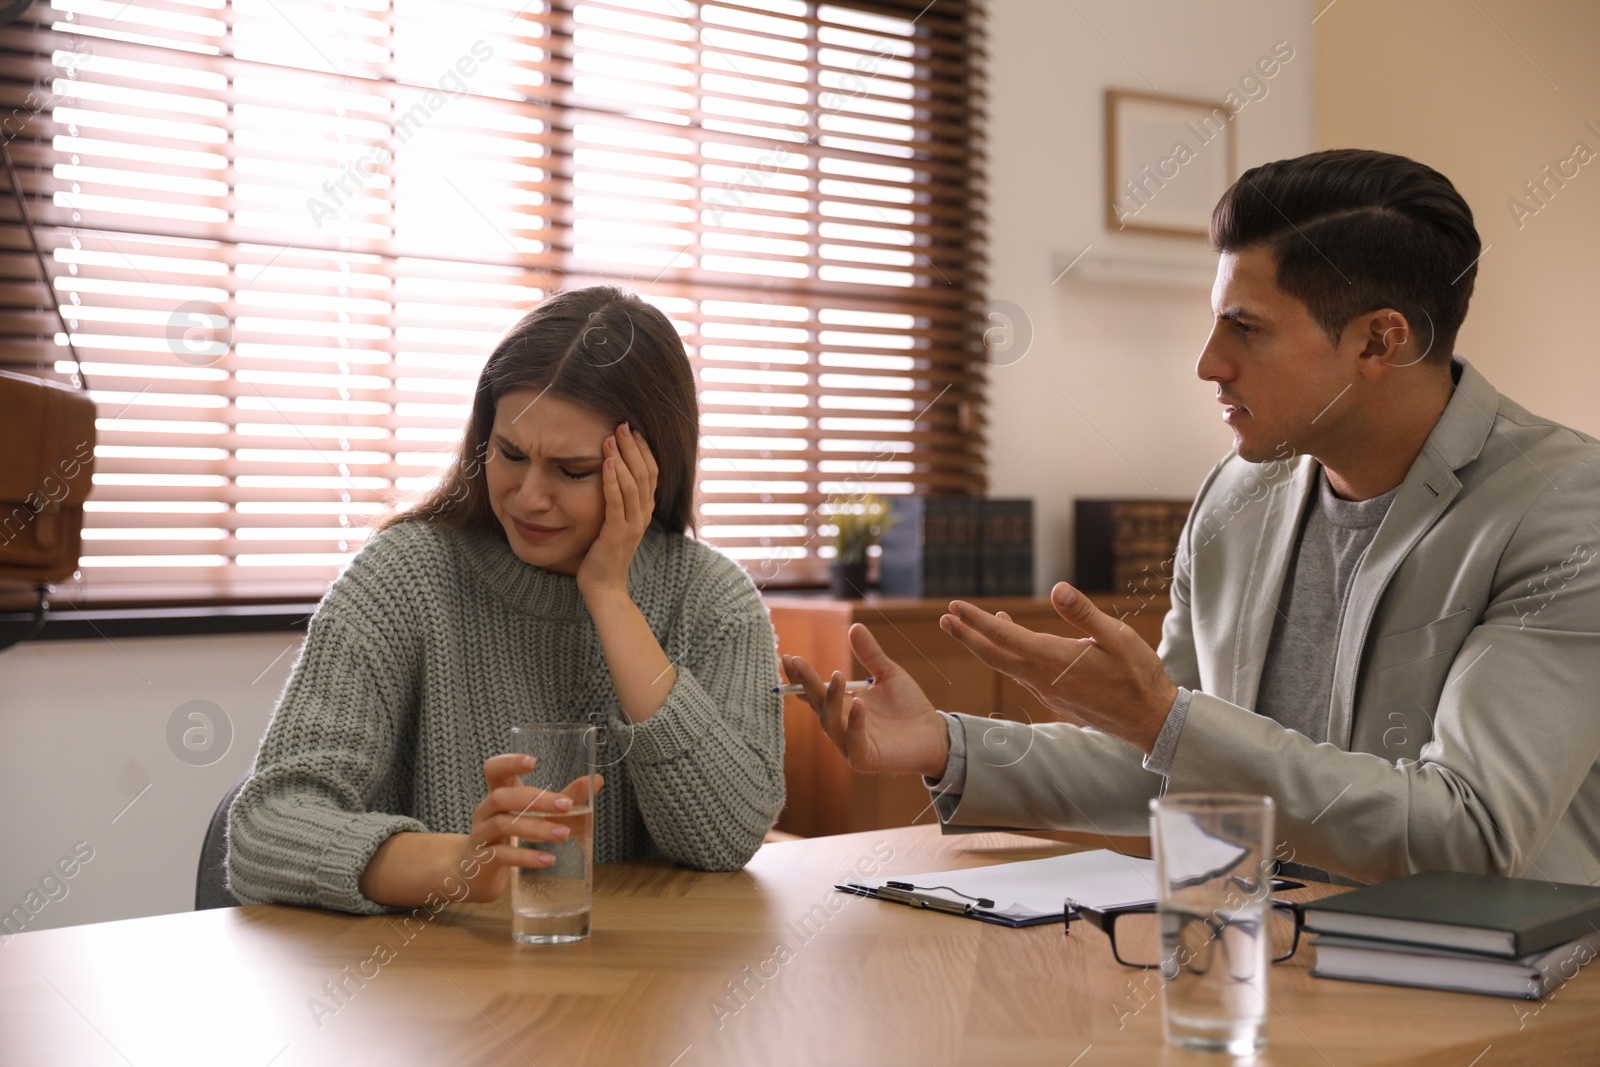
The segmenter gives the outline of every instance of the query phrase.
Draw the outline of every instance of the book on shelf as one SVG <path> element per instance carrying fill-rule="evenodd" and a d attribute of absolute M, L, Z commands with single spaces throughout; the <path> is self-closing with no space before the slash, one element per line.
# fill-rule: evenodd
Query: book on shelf
<path fill-rule="evenodd" d="M 1312 941 L 1317 954 L 1312 976 L 1530 999 L 1543 999 L 1600 955 L 1600 930 L 1591 930 L 1587 935 L 1543 951 L 1512 959 L 1487 956 L 1475 953 L 1319 933 Z"/>
<path fill-rule="evenodd" d="M 1164 592 L 1170 583 L 1174 556 L 1192 504 L 1191 500 L 1107 499 L 1079 499 L 1074 502 L 1075 585 L 1084 591 L 1147 595 Z"/>
<path fill-rule="evenodd" d="M 1031 596 L 1034 591 L 1033 548 L 1033 502 L 1031 498 L 987 499 L 981 501 L 982 524 L 979 555 L 979 593 L 988 596 Z"/>
<path fill-rule="evenodd" d="M 986 595 L 1031 595 L 1033 591 L 1033 531 L 1031 499 L 993 500 L 971 497 L 895 497 L 891 505 L 898 520 L 880 537 L 879 592 L 888 596 L 919 598 L 964 597 Z"/>
<path fill-rule="evenodd" d="M 1431 871 L 1411 875 L 1320 900 L 1305 907 L 1305 927 L 1312 932 L 1465 952 L 1503 959 L 1521 960 L 1600 930 L 1600 887 L 1460 872 Z"/>

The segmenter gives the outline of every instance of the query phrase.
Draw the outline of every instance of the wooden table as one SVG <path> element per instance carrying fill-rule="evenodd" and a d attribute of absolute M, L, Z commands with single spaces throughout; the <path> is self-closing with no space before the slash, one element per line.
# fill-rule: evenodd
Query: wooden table
<path fill-rule="evenodd" d="M 405 933 L 400 920 L 273 906 L 216 910 L 21 934 L 0 947 L 0 1064 L 169 1067 L 176 1065 L 607 1065 L 798 1064 L 909 1067 L 976 1065 L 1227 1064 L 1227 1058 L 1165 1047 L 1158 998 L 1143 989 L 1149 975 L 1115 965 L 1103 935 L 1084 924 L 1064 939 L 1060 925 L 1015 930 L 835 893 L 830 886 L 858 865 L 888 874 L 1034 858 L 1065 847 L 1009 833 L 942 837 L 934 827 L 921 826 L 766 845 L 744 872 L 705 874 L 651 861 L 598 868 L 592 937 L 580 945 L 538 949 L 510 942 L 508 904 L 449 907 Z M 1253 1064 L 1426 1064 L 1450 1067 L 1593 1063 L 1600 1044 L 1600 979 L 1584 973 L 1544 1004 L 1310 978 L 1306 951 L 1272 971 L 1269 1047 Z M 323 985 L 343 979 L 348 992 L 336 1001 Z"/>

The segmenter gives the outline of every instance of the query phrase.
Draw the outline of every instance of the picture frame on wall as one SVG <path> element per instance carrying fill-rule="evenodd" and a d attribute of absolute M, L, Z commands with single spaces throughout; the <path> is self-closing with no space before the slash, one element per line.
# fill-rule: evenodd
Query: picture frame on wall
<path fill-rule="evenodd" d="M 1236 178 L 1234 114 L 1224 102 L 1131 90 L 1107 89 L 1105 95 L 1105 142 L 1106 224 L 1107 230 L 1206 239 L 1212 208 Z"/>

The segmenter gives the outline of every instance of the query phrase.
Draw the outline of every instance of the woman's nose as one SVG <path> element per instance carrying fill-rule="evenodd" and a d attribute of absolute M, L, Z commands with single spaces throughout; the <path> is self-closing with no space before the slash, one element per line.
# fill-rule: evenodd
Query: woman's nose
<path fill-rule="evenodd" d="M 540 472 L 530 469 L 518 489 L 517 500 L 519 507 L 526 514 L 547 510 L 552 506 L 552 498 L 547 481 Z"/>

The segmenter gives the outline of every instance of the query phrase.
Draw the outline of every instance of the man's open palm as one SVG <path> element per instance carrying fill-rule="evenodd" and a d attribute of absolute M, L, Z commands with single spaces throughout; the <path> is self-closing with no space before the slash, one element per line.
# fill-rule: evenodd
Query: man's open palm
<path fill-rule="evenodd" d="M 804 698 L 818 714 L 823 730 L 855 770 L 870 773 L 920 773 L 937 778 L 943 774 L 949 751 L 948 729 L 916 681 L 884 653 L 867 627 L 857 622 L 847 633 L 854 654 L 875 680 L 873 686 L 858 695 L 844 692 L 845 677 L 836 671 L 826 683 L 801 656 L 782 656 L 782 666 L 789 681 L 805 686 Z"/>

